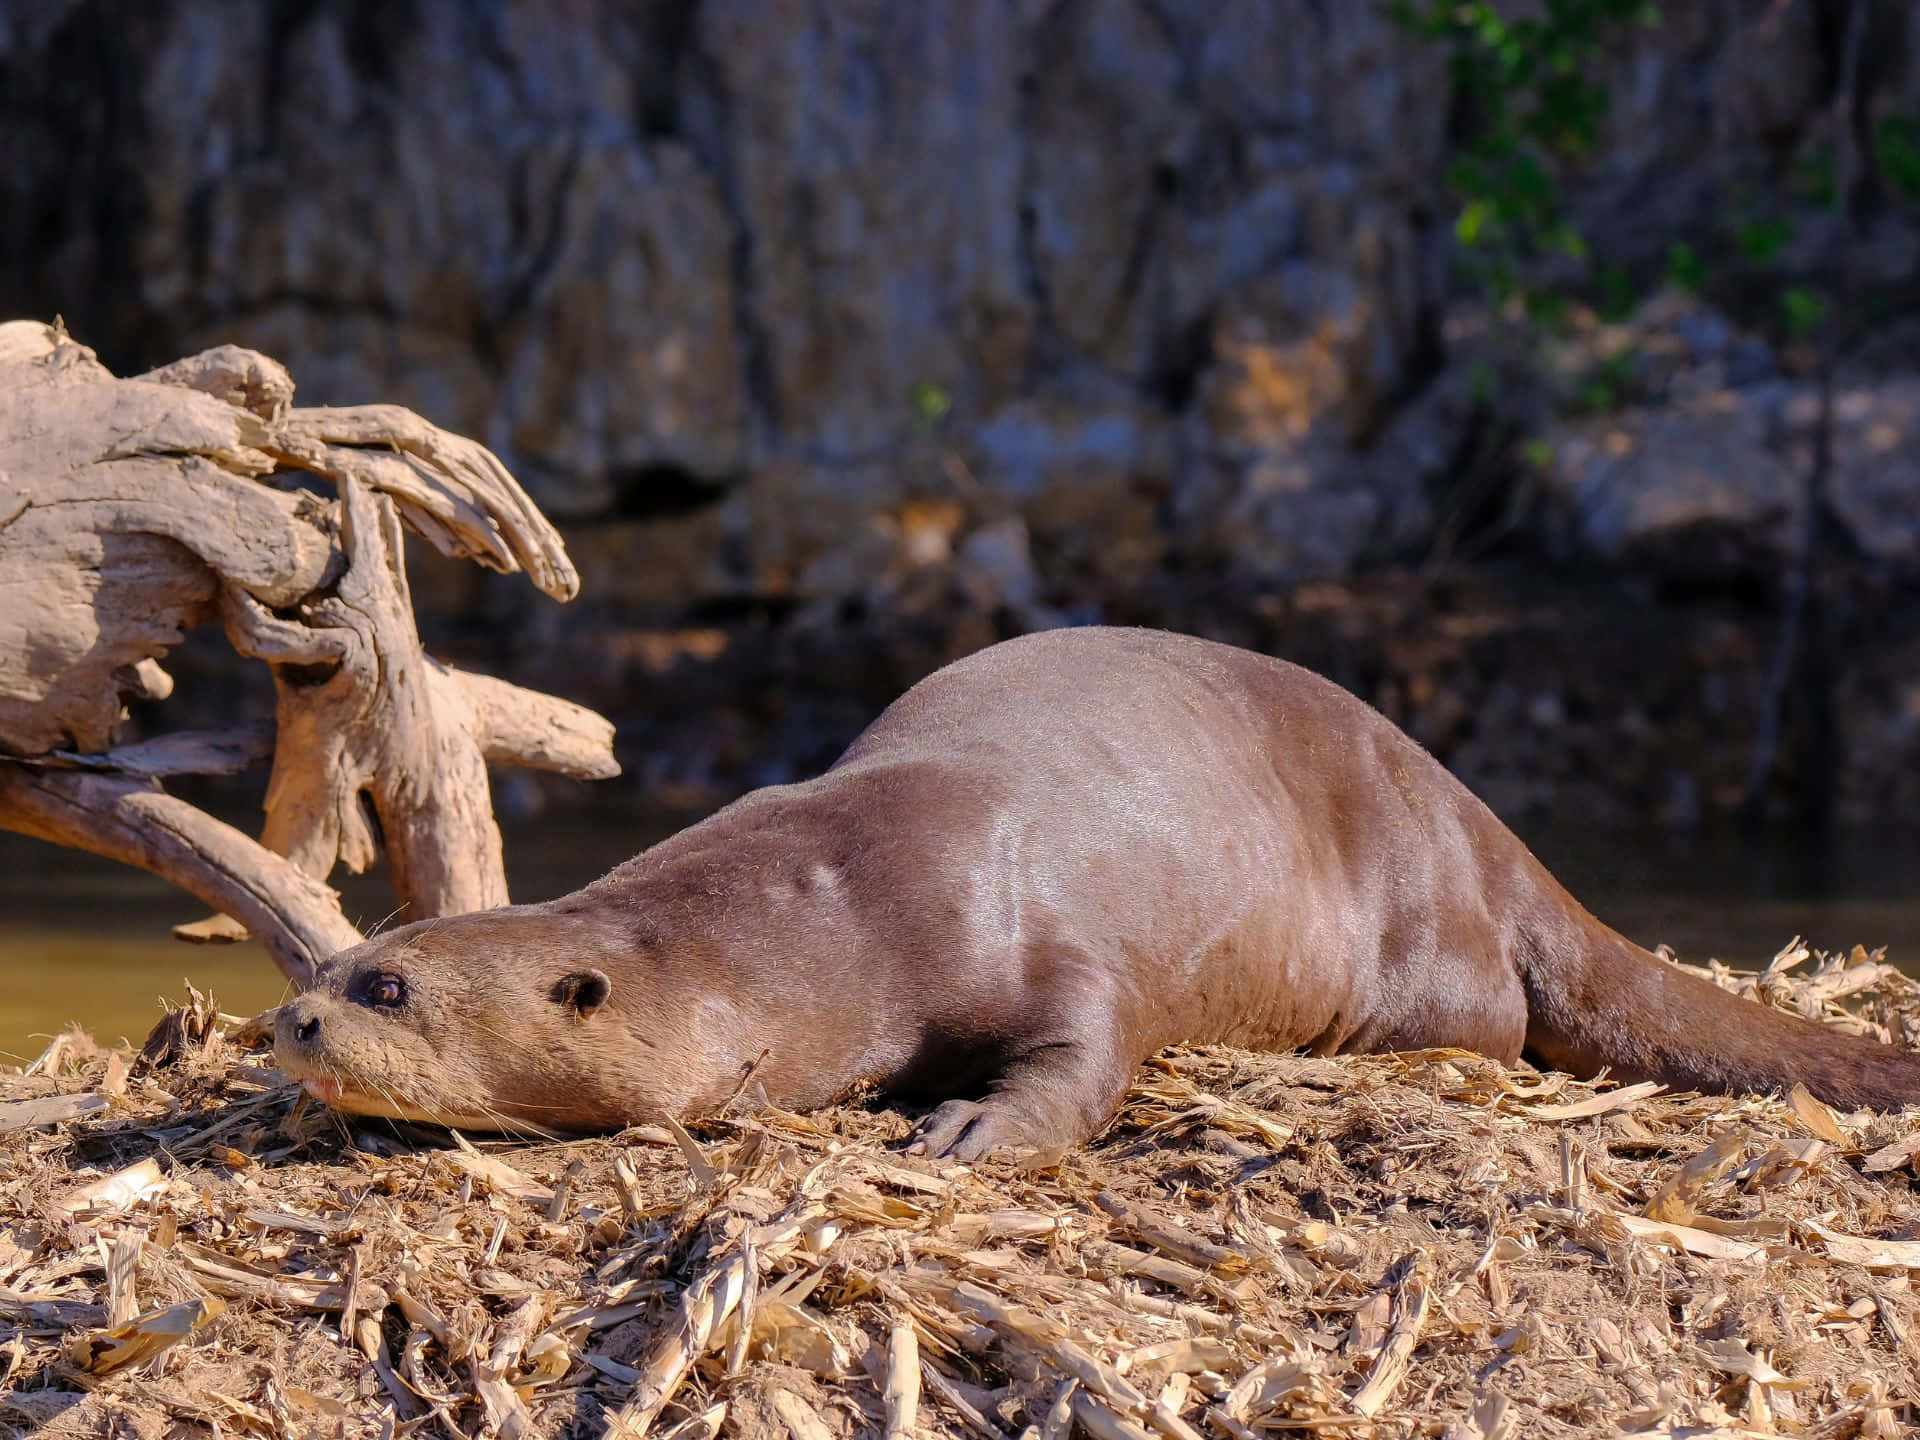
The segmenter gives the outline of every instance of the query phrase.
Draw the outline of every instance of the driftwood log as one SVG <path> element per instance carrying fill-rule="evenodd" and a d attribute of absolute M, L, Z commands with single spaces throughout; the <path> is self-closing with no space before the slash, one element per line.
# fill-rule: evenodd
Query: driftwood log
<path fill-rule="evenodd" d="M 326 882 L 337 862 L 364 871 L 383 842 L 401 913 L 413 919 L 502 904 L 509 898 L 485 770 L 489 761 L 596 779 L 616 774 L 610 723 L 579 705 L 440 664 L 421 650 L 404 567 L 403 528 L 447 553 L 528 578 L 555 601 L 572 599 L 579 585 L 560 538 L 493 454 L 398 407 L 294 408 L 292 378 L 268 356 L 226 345 L 134 378 L 116 378 L 56 324 L 0 324 L 0 825 L 146 868 L 200 897 L 220 914 L 176 932 L 196 940 L 256 935 L 296 985 L 329 953 L 360 938 Z M 159 662 L 190 628 L 216 620 L 238 652 L 269 664 L 278 695 L 264 828 L 258 842 L 163 791 L 166 775 L 236 771 L 267 753 L 264 736 L 179 732 L 116 747 L 130 699 L 165 700 L 173 684 Z"/>

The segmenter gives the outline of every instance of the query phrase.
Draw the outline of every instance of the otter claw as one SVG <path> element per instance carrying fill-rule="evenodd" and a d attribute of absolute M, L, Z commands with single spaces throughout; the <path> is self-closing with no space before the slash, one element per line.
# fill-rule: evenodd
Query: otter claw
<path fill-rule="evenodd" d="M 1031 1144 L 1018 1123 L 1002 1106 L 967 1100 L 948 1100 L 919 1122 L 910 1135 L 906 1153 L 967 1162 L 977 1161 L 1000 1149 Z"/>

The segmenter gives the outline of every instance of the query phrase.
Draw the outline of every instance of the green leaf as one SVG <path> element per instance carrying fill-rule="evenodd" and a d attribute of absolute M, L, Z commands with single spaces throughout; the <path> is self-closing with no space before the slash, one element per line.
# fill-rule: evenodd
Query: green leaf
<path fill-rule="evenodd" d="M 1523 295 L 1523 303 L 1527 314 L 1534 323 L 1548 329 L 1557 329 L 1564 320 L 1567 301 L 1567 297 L 1559 293 L 1537 288 L 1528 288 Z"/>
<path fill-rule="evenodd" d="M 1543 238 L 1547 248 L 1577 260 L 1587 259 L 1589 252 L 1584 238 L 1570 222 L 1562 220 L 1548 227 Z"/>
<path fill-rule="evenodd" d="M 1895 114 L 1883 117 L 1874 131 L 1874 154 L 1880 173 L 1899 196 L 1910 203 L 1920 201 L 1920 122 L 1910 115 Z"/>
<path fill-rule="evenodd" d="M 1810 338 L 1822 325 L 1830 309 L 1830 298 L 1822 291 L 1810 287 L 1796 286 L 1788 288 L 1781 296 L 1783 317 L 1790 335 L 1799 340 Z"/>
<path fill-rule="evenodd" d="M 1603 132 L 1610 101 L 1607 86 L 1587 72 L 1637 26 L 1658 15 L 1650 0 L 1538 0 L 1529 6 L 1483 0 L 1383 0 L 1393 23 L 1444 48 L 1456 93 L 1469 102 L 1470 130 L 1454 147 L 1447 180 L 1457 205 L 1452 226 L 1461 250 L 1477 252 L 1466 263 L 1492 300 L 1501 303 L 1519 294 L 1534 315 L 1559 314 L 1525 283 L 1533 262 L 1551 254 L 1590 264 L 1588 245 L 1569 218 L 1560 183 L 1567 161 L 1591 151 Z"/>
<path fill-rule="evenodd" d="M 1736 242 L 1743 254 L 1757 263 L 1766 264 L 1777 258 L 1791 240 L 1794 227 L 1790 221 L 1781 217 L 1766 217 L 1742 223 L 1736 231 Z"/>
<path fill-rule="evenodd" d="M 1482 404 L 1488 403 L 1493 396 L 1496 378 L 1493 368 L 1485 360 L 1474 360 L 1468 367 L 1468 381 L 1470 394 L 1475 403 Z"/>
<path fill-rule="evenodd" d="M 1625 318 L 1632 306 L 1633 296 L 1631 281 L 1624 267 L 1619 265 L 1608 265 L 1600 268 L 1597 274 L 1599 301 L 1598 308 L 1602 318 L 1610 322 L 1616 322 Z"/>
<path fill-rule="evenodd" d="M 924 430 L 933 430 L 952 410 L 952 397 L 946 390 L 930 382 L 921 381 L 914 384 L 909 391 L 909 403 L 918 426 Z"/>
<path fill-rule="evenodd" d="M 1836 163 L 1829 147 L 1821 144 L 1796 156 L 1790 177 L 1793 189 L 1805 199 L 1824 208 L 1832 208 L 1838 200 L 1838 176 Z"/>
<path fill-rule="evenodd" d="M 1492 214 L 1491 206 L 1484 200 L 1469 201 L 1456 219 L 1454 228 L 1456 237 L 1463 245 L 1474 246 L 1478 244 Z"/>
<path fill-rule="evenodd" d="M 1697 294 L 1701 292 L 1705 283 L 1705 266 L 1692 246 L 1684 242 L 1677 241 L 1670 244 L 1667 254 L 1666 273 L 1670 282 L 1687 292 Z"/>

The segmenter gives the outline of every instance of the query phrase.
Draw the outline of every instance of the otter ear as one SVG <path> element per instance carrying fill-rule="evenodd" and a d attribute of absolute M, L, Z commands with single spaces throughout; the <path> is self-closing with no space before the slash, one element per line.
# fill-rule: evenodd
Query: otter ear
<path fill-rule="evenodd" d="M 611 982 L 605 973 L 596 968 L 568 974 L 556 983 L 551 993 L 553 1002 L 572 1008 L 580 1018 L 587 1018 L 604 1005 L 611 992 Z"/>

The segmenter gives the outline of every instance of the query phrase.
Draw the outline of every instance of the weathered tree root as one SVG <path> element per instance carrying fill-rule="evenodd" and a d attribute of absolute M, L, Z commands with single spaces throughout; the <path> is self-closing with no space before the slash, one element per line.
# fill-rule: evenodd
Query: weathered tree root
<path fill-rule="evenodd" d="M 239 831 L 158 788 L 154 782 L 98 773 L 41 769 L 0 762 L 0 826 L 145 869 L 191 893 L 261 937 L 274 963 L 297 987 L 307 984 L 316 965 L 334 952 L 359 942 L 362 934 L 341 914 L 337 893 Z"/>
<path fill-rule="evenodd" d="M 413 620 L 398 519 L 392 503 L 351 477 L 342 480 L 341 538 L 349 563 L 333 594 L 301 607 L 300 621 L 279 619 L 236 587 L 223 593 L 223 618 L 235 649 L 271 664 L 278 694 L 277 739 L 262 842 L 310 874 L 324 878 L 337 859 L 357 873 L 371 863 L 377 847 L 361 797 L 370 800 L 393 867 L 396 892 L 407 919 L 507 904 L 501 841 L 488 801 L 486 761 L 530 764 L 589 779 L 614 774 L 611 725 L 581 707 L 485 677 L 464 676 L 424 656 Z"/>
<path fill-rule="evenodd" d="M 0 615 L 0 825 L 146 867 L 203 897 L 228 916 L 179 928 L 183 939 L 230 939 L 252 930 L 296 982 L 333 948 L 359 938 L 324 882 L 338 861 L 363 871 L 383 844 L 406 919 L 507 903 L 501 841 L 488 796 L 487 763 L 531 766 L 586 779 L 615 775 L 611 724 L 581 706 L 440 665 L 421 650 L 404 569 L 403 523 L 443 551 L 528 577 L 554 599 L 571 599 L 579 583 L 560 538 L 493 454 L 396 406 L 295 410 L 292 379 L 273 359 L 227 345 L 121 381 L 54 326 L 0 324 L 0 593 L 14 598 Z M 279 701 L 264 830 L 259 844 L 158 791 L 156 775 L 230 769 L 247 759 L 245 737 L 176 735 L 113 750 L 110 739 L 130 699 L 164 700 L 173 684 L 157 662 L 188 628 L 218 616 L 237 650 L 270 664 Z M 260 482 L 288 468 L 323 476 L 339 489 L 338 504 Z"/>

